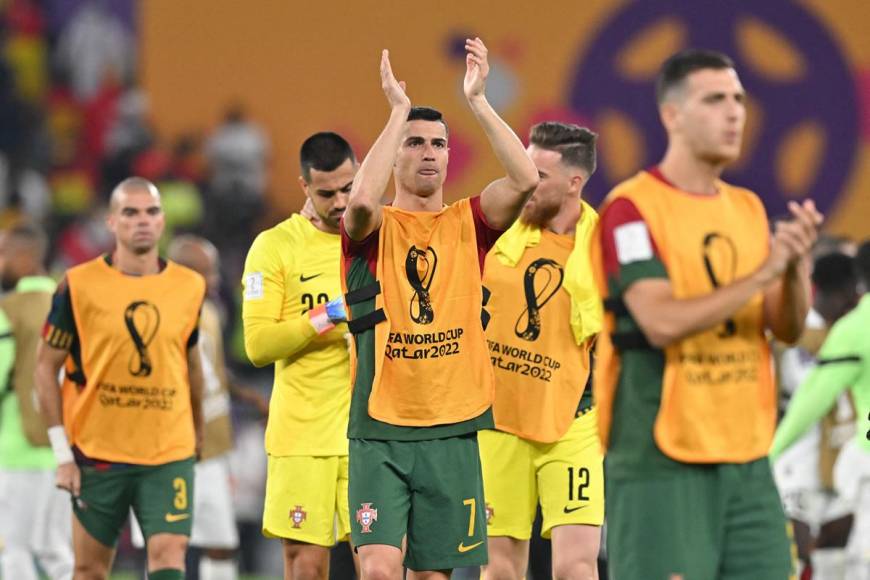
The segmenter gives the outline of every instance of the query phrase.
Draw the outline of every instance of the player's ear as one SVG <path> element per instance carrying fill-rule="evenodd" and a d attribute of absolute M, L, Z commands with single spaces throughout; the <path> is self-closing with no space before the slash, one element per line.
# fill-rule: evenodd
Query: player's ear
<path fill-rule="evenodd" d="M 308 196 L 308 191 L 309 185 L 302 176 L 299 176 L 298 179 L 299 184 L 306 196 Z"/>
<path fill-rule="evenodd" d="M 570 184 L 570 192 L 575 195 L 579 195 L 583 187 L 587 180 L 586 176 L 581 173 L 576 173 L 571 177 Z"/>
<path fill-rule="evenodd" d="M 667 132 L 669 133 L 676 129 L 678 120 L 679 110 L 678 106 L 672 101 L 664 101 L 659 107 L 659 113 L 661 121 Z"/>

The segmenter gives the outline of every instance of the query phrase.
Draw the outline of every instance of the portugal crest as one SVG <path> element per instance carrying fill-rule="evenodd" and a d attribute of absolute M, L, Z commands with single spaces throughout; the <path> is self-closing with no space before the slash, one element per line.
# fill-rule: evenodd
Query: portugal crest
<path fill-rule="evenodd" d="M 361 533 L 370 533 L 372 524 L 378 519 L 378 510 L 371 507 L 372 503 L 362 503 L 361 508 L 356 511 L 356 520 L 362 527 Z"/>
<path fill-rule="evenodd" d="M 296 505 L 294 509 L 290 511 L 290 518 L 293 523 L 293 528 L 300 528 L 302 523 L 307 519 L 307 512 L 302 509 L 302 506 Z"/>

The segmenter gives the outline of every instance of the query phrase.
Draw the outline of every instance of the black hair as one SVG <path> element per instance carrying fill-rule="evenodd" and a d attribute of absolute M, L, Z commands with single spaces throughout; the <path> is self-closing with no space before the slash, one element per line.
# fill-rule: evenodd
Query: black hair
<path fill-rule="evenodd" d="M 717 51 L 702 49 L 687 49 L 673 55 L 666 60 L 660 70 L 655 84 L 657 101 L 660 105 L 667 97 L 671 90 L 682 85 L 684 81 L 691 73 L 704 69 L 720 70 L 724 69 L 735 68 L 733 60 L 723 53 Z"/>
<path fill-rule="evenodd" d="M 853 258 L 841 252 L 834 252 L 823 255 L 815 260 L 811 277 L 813 283 L 819 292 L 831 293 L 855 287 L 857 282 Z"/>
<path fill-rule="evenodd" d="M 333 132 L 319 132 L 307 138 L 302 145 L 300 151 L 300 164 L 303 178 L 306 182 L 310 182 L 312 169 L 319 171 L 334 171 L 348 159 L 356 164 L 356 158 L 350 145 L 343 137 Z"/>
<path fill-rule="evenodd" d="M 441 112 L 431 107 L 420 106 L 416 106 L 411 108 L 408 114 L 407 121 L 421 120 L 435 122 L 439 122 L 445 127 L 445 131 L 449 134 L 449 128 Z"/>
<path fill-rule="evenodd" d="M 858 277 L 870 292 L 870 240 L 866 240 L 858 248 L 854 261 L 855 270 Z"/>

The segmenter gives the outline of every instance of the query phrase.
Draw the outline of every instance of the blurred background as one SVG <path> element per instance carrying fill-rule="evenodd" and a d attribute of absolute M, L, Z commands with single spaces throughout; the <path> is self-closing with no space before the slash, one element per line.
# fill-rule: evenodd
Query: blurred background
<path fill-rule="evenodd" d="M 781 215 L 788 200 L 811 197 L 827 215 L 826 232 L 860 241 L 870 236 L 870 25 L 866 0 L 693 0 L 500 2 L 447 0 L 425 4 L 383 0 L 348 3 L 275 0 L 0 0 L 0 227 L 24 218 L 42 223 L 53 237 L 52 267 L 54 274 L 106 251 L 113 244 L 103 224 L 105 202 L 113 185 L 132 173 L 151 179 L 161 187 L 168 233 L 195 232 L 209 237 L 221 250 L 223 283 L 221 295 L 230 361 L 241 381 L 268 391 L 272 371 L 256 372 L 246 361 L 241 344 L 238 289 L 243 260 L 253 236 L 301 207 L 304 196 L 297 183 L 299 144 L 313 132 L 333 129 L 348 138 L 361 160 L 389 114 L 377 76 L 380 50 L 389 47 L 396 77 L 406 82 L 412 102 L 442 109 L 450 126 L 450 165 L 446 191 L 449 201 L 477 193 L 501 171 L 463 99 L 464 38 L 478 35 L 488 44 L 492 69 L 487 91 L 491 102 L 523 139 L 538 120 L 554 119 L 587 125 L 600 134 L 599 170 L 587 188 L 587 197 L 596 204 L 615 183 L 658 161 L 666 144 L 653 99 L 653 79 L 663 59 L 688 45 L 718 49 L 733 57 L 749 96 L 749 120 L 742 157 L 725 178 L 759 192 L 772 216 Z M 244 566 L 250 573 L 279 574 L 280 546 L 258 537 L 265 461 L 262 455 L 262 423 L 255 411 L 239 405 L 235 414 L 237 443 L 236 474 L 237 506 L 245 544 Z M 136 553 L 124 551 L 116 568 L 136 569 Z"/>

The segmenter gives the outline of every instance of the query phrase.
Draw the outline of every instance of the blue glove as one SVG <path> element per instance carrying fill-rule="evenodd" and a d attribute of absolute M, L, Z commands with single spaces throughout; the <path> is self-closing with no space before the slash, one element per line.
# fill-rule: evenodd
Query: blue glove
<path fill-rule="evenodd" d="M 326 303 L 326 312 L 329 319 L 333 324 L 336 324 L 347 321 L 347 314 L 344 297 L 345 296 L 341 295 Z"/>
<path fill-rule="evenodd" d="M 331 330 L 339 323 L 346 322 L 347 318 L 347 314 L 343 295 L 339 296 L 325 304 L 321 304 L 308 312 L 309 319 L 312 325 L 318 333 L 322 335 Z"/>

